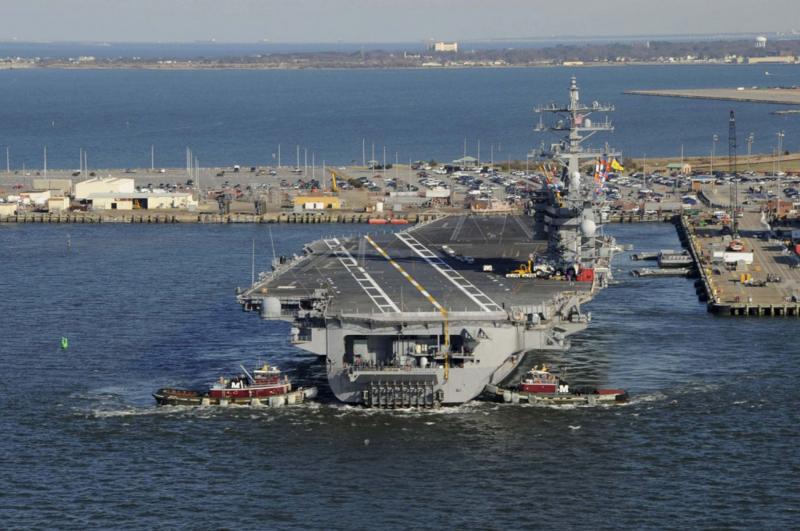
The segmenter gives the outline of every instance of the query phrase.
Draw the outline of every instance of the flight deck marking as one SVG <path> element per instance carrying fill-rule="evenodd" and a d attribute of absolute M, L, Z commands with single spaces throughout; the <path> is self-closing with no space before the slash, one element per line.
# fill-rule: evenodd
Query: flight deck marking
<path fill-rule="evenodd" d="M 357 261 L 341 243 L 338 238 L 324 239 L 324 242 L 333 252 L 348 272 L 375 304 L 382 313 L 387 313 L 387 311 L 391 311 L 399 313 L 401 311 L 385 292 L 365 269 L 359 266 Z"/>
<path fill-rule="evenodd" d="M 512 216 L 512 217 L 519 227 L 530 240 L 534 240 L 534 235 L 530 228 L 525 225 L 521 220 L 520 218 L 516 216 Z"/>
<path fill-rule="evenodd" d="M 417 254 L 458 288 L 485 312 L 500 311 L 504 309 L 496 303 L 478 288 L 410 234 L 401 232 L 394 235 L 403 242 Z"/>
<path fill-rule="evenodd" d="M 434 306 L 439 312 L 446 316 L 447 312 L 443 306 L 422 286 L 393 259 L 369 236 L 365 236 L 366 241 L 372 245 L 376 250 L 380 254 Z"/>

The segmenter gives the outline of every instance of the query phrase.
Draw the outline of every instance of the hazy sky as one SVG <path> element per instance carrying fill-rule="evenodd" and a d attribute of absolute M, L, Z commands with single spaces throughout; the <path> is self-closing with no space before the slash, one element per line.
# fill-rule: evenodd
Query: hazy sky
<path fill-rule="evenodd" d="M 579 35 L 595 36 L 618 35 L 697 34 L 787 31 L 800 28 L 800 0 L 404 0 L 0 0 L 0 39 L 51 41 L 104 41 L 177 42 L 215 39 L 222 42 L 250 42 L 266 39 L 276 42 L 410 42 L 429 38 L 471 40 Z"/>

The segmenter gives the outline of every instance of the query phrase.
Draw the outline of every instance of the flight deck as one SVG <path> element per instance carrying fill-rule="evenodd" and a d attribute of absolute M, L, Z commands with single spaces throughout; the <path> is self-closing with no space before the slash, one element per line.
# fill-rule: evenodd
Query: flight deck
<path fill-rule="evenodd" d="M 256 284 L 248 293 L 274 296 L 284 299 L 311 299 L 322 290 L 330 296 L 326 313 L 384 313 L 445 311 L 452 312 L 503 312 L 513 307 L 534 305 L 559 297 L 565 291 L 590 293 L 592 283 L 532 278 L 506 278 L 505 274 L 520 263 L 546 252 L 546 241 L 535 240 L 530 218 L 522 215 L 462 216 L 444 218 L 400 233 L 388 232 L 347 239 L 333 238 L 316 241 L 306 247 L 307 255 L 277 276 Z M 441 249 L 448 246 L 456 254 L 451 256 Z M 490 266 L 491 271 L 484 271 L 484 266 Z"/>

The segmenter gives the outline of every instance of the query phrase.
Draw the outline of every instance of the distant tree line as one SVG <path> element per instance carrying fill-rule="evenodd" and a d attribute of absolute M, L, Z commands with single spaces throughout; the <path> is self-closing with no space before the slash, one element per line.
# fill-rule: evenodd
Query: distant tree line
<path fill-rule="evenodd" d="M 519 66 L 543 64 L 559 64 L 569 61 L 596 62 L 666 62 L 671 58 L 677 61 L 691 57 L 697 60 L 720 60 L 733 57 L 761 57 L 773 55 L 787 55 L 800 56 L 800 40 L 770 40 L 765 48 L 756 48 L 753 39 L 711 41 L 653 41 L 593 43 L 569 45 L 558 45 L 540 48 L 509 48 L 467 50 L 456 53 L 439 53 L 418 50 L 396 51 L 377 50 L 354 52 L 277 53 L 242 56 L 177 58 L 167 56 L 159 58 L 98 58 L 91 64 L 97 66 L 120 66 L 208 67 L 239 66 L 245 68 L 391 68 L 418 67 L 430 62 L 442 64 L 509 65 Z M 68 58 L 49 58 L 38 61 L 43 66 L 71 64 Z"/>

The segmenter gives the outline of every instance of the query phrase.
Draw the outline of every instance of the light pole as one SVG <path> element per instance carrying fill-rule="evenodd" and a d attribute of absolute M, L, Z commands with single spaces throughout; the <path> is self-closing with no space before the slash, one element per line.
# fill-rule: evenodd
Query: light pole
<path fill-rule="evenodd" d="M 781 170 L 781 159 L 783 155 L 783 139 L 785 135 L 784 131 L 780 131 L 777 133 L 778 139 L 778 150 L 777 171 L 780 172 Z"/>
<path fill-rule="evenodd" d="M 713 166 L 715 153 L 716 143 L 718 142 L 719 138 L 717 134 L 712 135 L 712 147 L 711 154 L 710 169 L 710 173 L 712 178 L 714 177 L 714 173 Z"/>
<path fill-rule="evenodd" d="M 752 146 L 754 139 L 754 133 L 752 132 L 748 135 L 747 140 L 747 146 L 748 166 L 748 170 L 752 170 L 752 162 L 751 158 Z"/>

